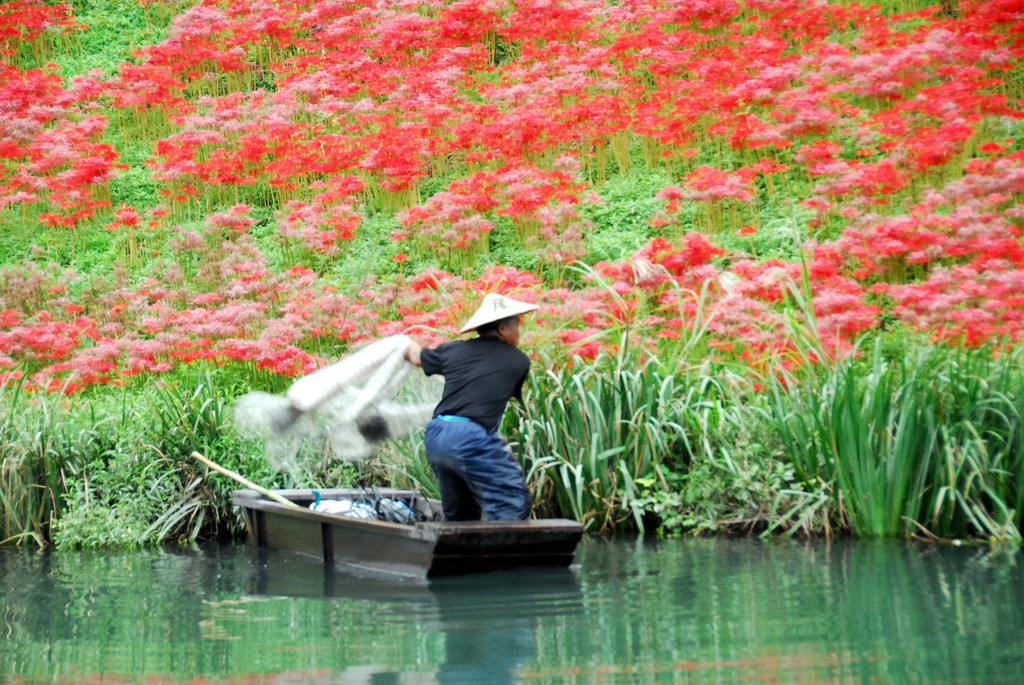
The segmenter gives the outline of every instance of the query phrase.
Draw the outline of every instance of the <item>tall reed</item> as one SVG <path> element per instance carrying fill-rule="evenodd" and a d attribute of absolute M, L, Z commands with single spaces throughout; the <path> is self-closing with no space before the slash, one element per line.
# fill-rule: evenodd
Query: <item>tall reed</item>
<path fill-rule="evenodd" d="M 665 463 L 672 469 L 689 461 L 689 450 L 686 433 L 679 420 L 681 392 L 674 375 L 662 372 L 653 358 L 642 362 L 637 354 L 628 352 L 613 357 L 602 354 L 592 364 L 575 360 L 559 367 L 548 363 L 547 370 L 532 379 L 523 399 L 526 409 L 517 429 L 529 470 L 536 479 L 536 488 L 543 493 L 549 490 L 558 513 L 581 520 L 587 528 L 601 530 L 622 527 L 631 516 L 640 527 L 640 512 L 630 506 L 638 494 L 637 483 L 644 479 L 661 479 L 661 464 Z"/>
<path fill-rule="evenodd" d="M 772 414 L 777 432 L 802 481 L 810 487 L 819 482 L 831 489 L 847 518 L 850 529 L 859 536 L 886 537 L 921 533 L 936 536 L 1019 540 L 1021 536 L 1022 428 L 1021 402 L 1024 391 L 1019 351 L 997 356 L 988 349 L 955 349 L 926 344 L 911 345 L 901 358 L 889 358 L 878 343 L 863 358 L 842 358 L 818 378 L 798 379 L 784 376 L 772 384 Z"/>
<path fill-rule="evenodd" d="M 201 451 L 222 464 L 270 487 L 286 485 L 258 452 L 259 446 L 242 440 L 233 429 L 231 414 L 236 384 L 207 370 L 182 372 L 165 383 L 65 397 L 61 395 L 27 395 L 18 384 L 0 387 L 0 543 L 75 546 L 135 545 L 239 533 L 244 529 L 239 515 L 230 504 L 229 491 L 238 484 L 211 474 L 189 457 L 192 451 Z"/>
<path fill-rule="evenodd" d="M 978 535 L 988 538 L 1020 540 L 1024 502 L 1024 389 L 1024 354 L 1017 348 L 996 354 L 990 348 L 943 351 L 936 347 L 940 355 L 929 390 L 939 425 L 937 454 L 932 471 L 933 489 L 924 514 L 931 530 L 942 537 Z"/>
<path fill-rule="evenodd" d="M 31 396 L 25 393 L 21 383 L 0 385 L 0 506 L 0 544 L 20 544 L 30 542 L 42 547 L 48 543 L 52 525 L 64 509 L 68 479 L 76 474 L 90 451 L 104 449 L 102 435 L 94 425 L 85 425 L 71 419 L 70 413 L 60 396 Z"/>

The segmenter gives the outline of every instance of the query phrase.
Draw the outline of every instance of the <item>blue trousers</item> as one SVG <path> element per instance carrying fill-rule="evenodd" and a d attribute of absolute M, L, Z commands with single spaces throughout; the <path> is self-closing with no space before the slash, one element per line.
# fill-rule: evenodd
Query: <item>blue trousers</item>
<path fill-rule="evenodd" d="M 466 420 L 449 420 L 435 418 L 427 425 L 425 439 L 427 459 L 438 479 L 445 519 L 449 521 L 480 520 L 519 520 L 529 518 L 532 502 L 523 471 L 503 436 L 497 432 L 491 433 L 477 423 Z"/>

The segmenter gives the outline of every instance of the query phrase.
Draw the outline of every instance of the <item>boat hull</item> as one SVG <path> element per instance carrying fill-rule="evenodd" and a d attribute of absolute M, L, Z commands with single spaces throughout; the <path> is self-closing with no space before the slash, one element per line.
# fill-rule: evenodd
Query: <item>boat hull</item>
<path fill-rule="evenodd" d="M 237 490 L 232 493 L 232 501 L 244 511 L 251 541 L 261 548 L 291 551 L 342 569 L 358 569 L 409 577 L 433 577 L 525 567 L 565 567 L 571 564 L 578 543 L 582 536 L 582 527 L 578 522 L 562 519 L 457 522 L 421 521 L 411 525 L 378 520 L 363 520 L 314 511 L 307 507 L 317 498 L 314 490 L 279 490 L 274 492 L 299 506 L 290 506 L 268 499 L 253 490 Z M 370 490 L 341 488 L 318 491 L 323 499 L 393 498 L 405 501 L 424 518 L 440 518 L 440 502 L 424 498 L 418 491 L 384 488 Z"/>

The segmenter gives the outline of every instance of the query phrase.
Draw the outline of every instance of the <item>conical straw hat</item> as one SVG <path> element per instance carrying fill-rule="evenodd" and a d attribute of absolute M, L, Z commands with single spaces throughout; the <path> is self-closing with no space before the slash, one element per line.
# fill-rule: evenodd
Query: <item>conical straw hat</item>
<path fill-rule="evenodd" d="M 522 314 L 539 309 L 538 305 L 522 302 L 499 294 L 491 293 L 486 295 L 481 305 L 461 329 L 459 333 L 466 333 L 486 324 L 512 316 Z"/>

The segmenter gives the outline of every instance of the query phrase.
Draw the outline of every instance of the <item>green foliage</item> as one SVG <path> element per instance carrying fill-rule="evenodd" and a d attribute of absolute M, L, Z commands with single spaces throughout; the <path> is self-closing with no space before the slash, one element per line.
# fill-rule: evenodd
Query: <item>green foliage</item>
<path fill-rule="evenodd" d="M 622 258 L 643 245 L 655 233 L 649 221 L 655 213 L 663 208 L 663 202 L 655 196 L 658 190 L 672 183 L 667 176 L 639 170 L 625 175 L 613 177 L 595 189 L 602 198 L 603 204 L 585 205 L 587 216 L 596 228 L 586 239 L 587 253 L 585 259 L 592 263 L 603 260 L 611 261 Z"/>
<path fill-rule="evenodd" d="M 382 446 L 378 453 L 365 464 L 351 465 L 355 479 L 352 484 L 372 486 L 386 483 L 393 487 L 414 489 L 418 489 L 427 497 L 436 498 L 440 497 L 437 481 L 426 459 L 423 429 L 408 436 L 390 442 Z"/>
<path fill-rule="evenodd" d="M 76 49 L 53 57 L 66 77 L 87 73 L 97 68 L 107 75 L 116 72 L 120 64 L 129 60 L 131 54 L 141 46 L 156 44 L 162 41 L 170 19 L 169 15 L 160 16 L 138 3 L 126 3 L 119 0 L 78 0 L 70 3 L 74 8 L 75 18 L 87 27 L 76 33 L 77 40 Z"/>
<path fill-rule="evenodd" d="M 490 260 L 502 265 L 532 272 L 537 272 L 541 265 L 537 253 L 523 246 L 511 221 L 504 217 L 499 217 L 493 230 L 488 234 L 489 251 Z"/>
<path fill-rule="evenodd" d="M 185 466 L 175 466 L 162 459 L 150 459 L 148 454 L 140 457 L 117 451 L 106 464 L 96 463 L 89 464 L 81 480 L 75 480 L 67 498 L 67 512 L 55 524 L 53 538 L 58 547 L 84 547 L 135 546 L 159 543 L 168 540 L 193 540 L 199 537 L 206 522 L 206 509 L 202 506 L 203 478 L 193 473 Z"/>
<path fill-rule="evenodd" d="M 642 527 L 639 510 L 633 511 L 632 502 L 637 493 L 637 482 L 656 476 L 663 461 L 670 468 L 687 463 L 689 456 L 687 436 L 677 418 L 681 412 L 676 376 L 662 373 L 653 361 L 641 362 L 635 354 L 616 357 L 601 356 L 592 364 L 574 362 L 557 370 L 550 365 L 544 375 L 535 375 L 523 400 L 528 412 L 519 423 L 518 430 L 531 472 L 539 478 L 538 491 L 551 489 L 556 510 L 582 521 L 587 527 L 601 530 L 622 527 L 631 512 L 635 526 Z"/>
<path fill-rule="evenodd" d="M 909 389 L 914 380 L 901 378 L 898 370 L 881 362 L 869 371 L 867 383 L 860 383 L 861 375 L 851 362 L 842 362 L 816 391 L 784 394 L 778 382 L 774 384 L 774 410 L 780 434 L 803 482 L 808 483 L 822 475 L 827 482 L 834 482 L 843 495 L 855 532 L 873 536 L 895 536 L 904 530 L 904 516 L 913 516 L 922 495 L 917 465 L 929 454 L 927 442 L 934 433 L 934 426 L 927 426 L 927 419 L 911 401 L 913 396 Z"/>
<path fill-rule="evenodd" d="M 773 383 L 772 414 L 776 430 L 803 484 L 812 489 L 819 481 L 834 489 L 837 502 L 854 533 L 863 536 L 896 536 L 919 532 L 946 537 L 978 537 L 1019 540 L 1021 536 L 1022 432 L 1022 407 L 1024 388 L 1019 352 L 994 356 L 991 350 L 953 350 L 931 346 L 912 348 L 905 360 L 888 361 L 877 344 L 865 360 L 844 359 L 822 372 L 821 377 L 801 384 L 788 377 Z"/>
<path fill-rule="evenodd" d="M 756 452 L 742 451 L 739 462 L 726 452 L 719 458 L 704 458 L 694 461 L 686 473 L 666 473 L 661 481 L 649 479 L 642 482 L 642 495 L 633 501 L 633 506 L 642 510 L 647 518 L 653 519 L 653 525 L 661 535 L 677 535 L 687 531 L 696 534 L 741 530 L 747 532 L 766 528 L 772 522 L 777 527 L 785 523 L 781 518 L 773 518 L 771 504 L 779 494 L 788 492 L 794 476 L 791 466 Z"/>
<path fill-rule="evenodd" d="M 518 40 L 513 40 L 507 39 L 497 34 L 494 39 L 493 54 L 492 60 L 495 65 L 500 65 L 514 62 L 519 56 L 521 47 Z"/>
<path fill-rule="evenodd" d="M 631 254 L 642 247 L 646 241 L 646 236 L 631 228 L 624 229 L 616 227 L 612 227 L 594 233 L 587 239 L 585 260 L 591 263 L 596 263 L 602 261 L 615 261 Z"/>
<path fill-rule="evenodd" d="M 643 483 L 642 495 L 632 503 L 661 534 L 700 533 L 761 530 L 770 526 L 789 527 L 793 523 L 773 510 L 773 503 L 780 498 L 791 499 L 782 493 L 800 490 L 792 466 L 780 459 L 781 445 L 768 429 L 762 396 L 754 390 L 753 383 L 724 364 L 706 363 L 683 371 L 677 386 L 686 393 L 680 402 L 685 408 L 682 418 L 692 453 L 687 468 L 673 471 L 662 468 L 660 481 L 649 479 Z"/>
<path fill-rule="evenodd" d="M 114 209 L 118 208 L 123 203 L 136 208 L 141 214 L 144 208 L 158 204 L 154 182 L 147 170 L 140 166 L 133 165 L 128 169 L 122 171 L 110 181 L 111 204 Z"/>
<path fill-rule="evenodd" d="M 98 546 L 148 544 L 177 539 L 189 540 L 197 538 L 207 525 L 208 501 L 214 494 L 197 466 L 188 461 L 183 451 L 190 446 L 210 447 L 221 428 L 217 411 L 223 405 L 210 397 L 209 384 L 201 384 L 192 395 L 182 398 L 166 387 L 122 395 L 120 406 L 113 403 L 114 397 L 108 393 L 90 403 L 89 417 L 101 412 L 107 417 L 95 422 L 95 429 L 105 436 L 106 449 L 93 452 L 76 466 L 66 500 L 67 511 L 54 528 L 53 537 L 58 546 Z"/>
<path fill-rule="evenodd" d="M 794 207 L 780 208 L 768 204 L 759 208 L 761 214 L 762 222 L 755 232 L 746 236 L 737 231 L 720 233 L 715 236 L 715 242 L 734 258 L 745 257 L 763 259 L 777 259 L 788 260 L 799 259 L 803 245 L 813 233 L 807 224 L 814 215 L 810 210 Z M 779 216 L 771 216 L 778 211 Z"/>
<path fill-rule="evenodd" d="M 192 450 L 214 456 L 219 463 L 269 487 L 286 486 L 263 459 L 253 457 L 259 448 L 238 437 L 230 424 L 235 387 L 208 371 L 183 375 L 179 383 L 102 392 L 72 400 L 58 395 L 24 396 L 17 384 L 0 388 L 0 498 L 0 541 L 44 545 L 52 541 L 63 546 L 135 545 L 241 533 L 242 520 L 230 505 L 230 491 L 239 484 L 212 474 L 190 457 Z"/>
<path fill-rule="evenodd" d="M 642 358 L 637 350 L 616 356 L 601 355 L 591 364 L 576 363 L 557 370 L 551 367 L 542 375 L 531 378 L 524 412 L 515 425 L 540 511 L 577 518 L 591 530 L 657 530 L 663 534 L 765 529 L 772 525 L 788 529 L 805 525 L 795 513 L 778 510 L 777 502 L 790 503 L 807 495 L 790 464 L 781 458 L 781 443 L 769 429 L 767 416 L 751 382 L 721 364 L 706 363 L 698 367 L 665 366 L 664 359 Z"/>
<path fill-rule="evenodd" d="M 76 432 L 76 426 L 66 420 L 65 413 L 59 402 L 48 398 L 36 400 L 25 395 L 20 384 L 0 386 L 0 499 L 0 543 L 33 541 L 41 547 L 47 543 L 51 523 L 60 513 L 65 492 L 65 473 L 82 460 L 82 449 L 96 444 L 96 433 L 86 430 Z"/>
<path fill-rule="evenodd" d="M 379 213 L 364 217 L 354 239 L 347 244 L 337 258 L 324 260 L 324 275 L 346 289 L 356 289 L 372 279 L 382 278 L 400 272 L 402 267 L 387 256 L 396 254 L 400 251 L 396 243 L 391 240 L 391 233 L 400 226 L 393 214 Z M 414 262 L 405 267 L 413 273 L 419 268 Z"/>

